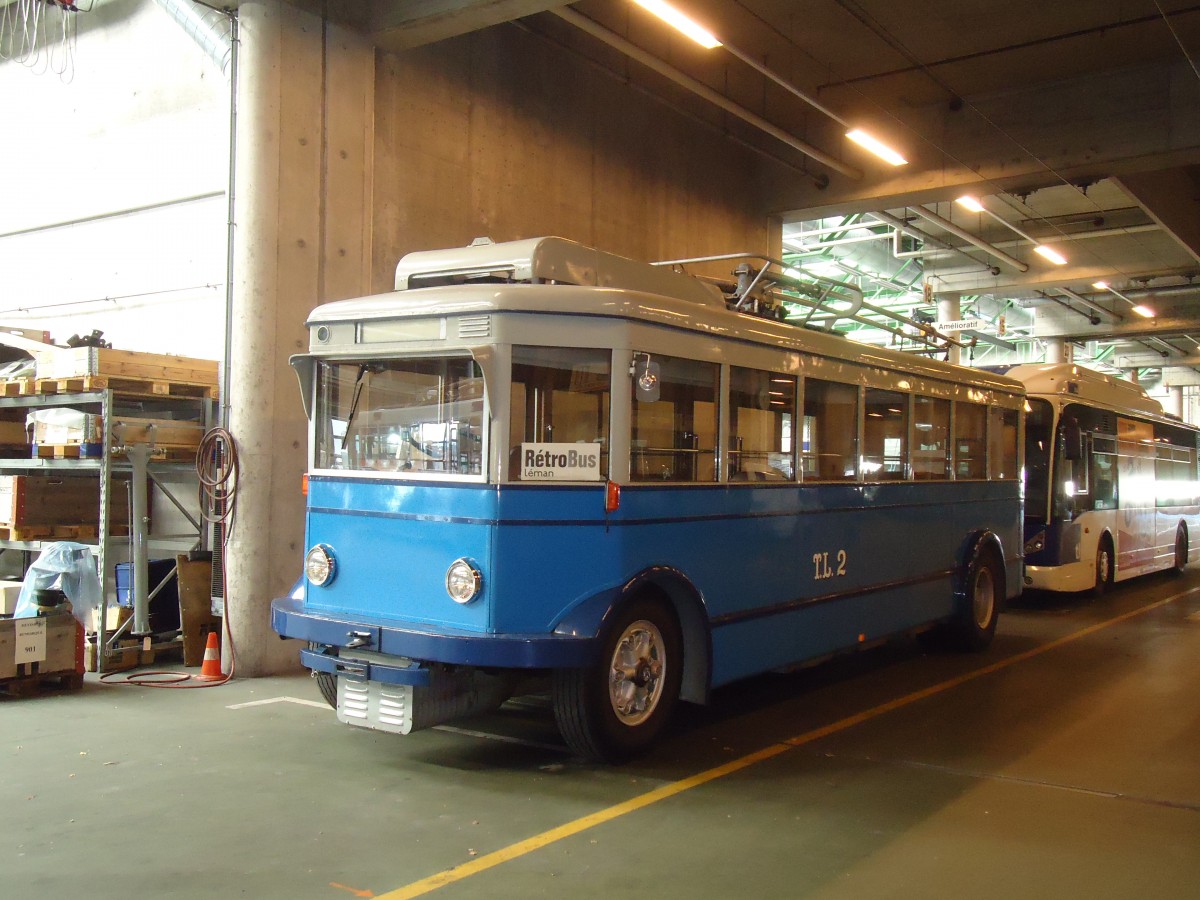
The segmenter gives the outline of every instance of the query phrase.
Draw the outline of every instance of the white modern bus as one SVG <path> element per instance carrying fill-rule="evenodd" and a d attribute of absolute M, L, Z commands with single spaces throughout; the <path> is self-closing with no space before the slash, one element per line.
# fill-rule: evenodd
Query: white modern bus
<path fill-rule="evenodd" d="M 1064 592 L 1091 590 L 1102 594 L 1112 583 L 1143 574 L 1170 569 L 1183 570 L 1200 540 L 1200 484 L 1196 467 L 1200 430 L 1164 414 L 1161 405 L 1138 386 L 1071 364 L 1026 364 L 1001 371 L 1023 383 L 1027 389 L 1025 509 L 1026 586 Z"/>
<path fill-rule="evenodd" d="M 704 703 L 714 687 L 907 633 L 932 631 L 967 649 L 988 645 L 1002 604 L 1021 590 L 1021 384 L 1002 376 L 874 347 L 780 321 L 778 260 L 720 283 L 606 254 L 556 237 L 410 254 L 399 263 L 395 292 L 322 305 L 309 316 L 309 352 L 294 359 L 311 424 L 304 578 L 272 607 L 275 630 L 309 643 L 301 655 L 342 722 L 403 734 L 497 706 L 531 673 L 548 677 L 557 722 L 569 746 L 584 756 L 618 761 L 649 746 L 679 700 Z M 793 287 L 819 307 L 837 286 Z"/>

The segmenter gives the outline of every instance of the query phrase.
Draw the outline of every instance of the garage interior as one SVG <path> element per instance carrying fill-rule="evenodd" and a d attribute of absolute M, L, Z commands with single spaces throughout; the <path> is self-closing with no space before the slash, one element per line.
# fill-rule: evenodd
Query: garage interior
<path fill-rule="evenodd" d="M 307 346 L 304 318 L 319 303 L 391 290 L 397 260 L 410 251 L 555 234 L 642 261 L 750 252 L 786 262 L 797 280 L 832 277 L 860 288 L 869 306 L 834 326 L 853 340 L 919 352 L 916 335 L 940 322 L 966 324 L 948 358 L 975 367 L 1062 360 L 1138 382 L 1184 422 L 1200 423 L 1200 6 L 1181 0 L 914 3 L 689 0 L 685 10 L 721 42 L 707 50 L 627 0 L 470 0 L 200 4 L 185 0 L 98 0 L 89 7 L 46 3 L 31 33 L 32 4 L 0 0 L 0 85 L 11 130 L 0 148 L 6 199 L 0 206 L 0 269 L 8 276 L 0 327 L 48 331 L 56 341 L 100 328 L 117 348 L 220 361 L 218 417 L 238 443 L 240 520 L 227 537 L 225 590 L 239 676 L 221 688 L 185 693 L 103 684 L 89 674 L 81 690 L 3 699 L 7 880 L 15 894 L 337 896 L 591 896 L 632 889 L 668 896 L 1192 896 L 1200 871 L 1200 780 L 1194 766 L 1200 709 L 1189 679 L 1200 644 L 1200 574 L 1143 578 L 1100 598 L 1029 595 L 1002 617 L 994 646 L 982 657 L 937 656 L 903 641 L 820 667 L 723 689 L 708 707 L 688 709 L 655 753 L 616 769 L 573 760 L 535 697 L 460 729 L 444 727 L 405 739 L 338 726 L 297 662 L 299 646 L 274 637 L 268 605 L 295 581 L 302 562 L 307 423 L 287 357 Z M 861 129 L 904 157 L 894 166 L 846 137 Z"/>

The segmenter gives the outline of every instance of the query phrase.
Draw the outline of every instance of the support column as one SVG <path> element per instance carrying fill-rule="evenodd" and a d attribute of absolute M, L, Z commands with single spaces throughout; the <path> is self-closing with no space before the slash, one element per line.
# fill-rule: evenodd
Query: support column
<path fill-rule="evenodd" d="M 1049 338 L 1046 343 L 1046 363 L 1069 363 L 1073 362 L 1073 346 L 1063 338 Z"/>
<path fill-rule="evenodd" d="M 961 317 L 961 298 L 958 293 L 951 294 L 939 294 L 937 298 L 937 317 L 939 323 L 958 321 Z M 953 364 L 961 364 L 961 348 L 956 345 L 951 345 L 948 350 L 947 361 Z M 951 336 L 958 337 L 958 333 L 952 333 Z"/>
<path fill-rule="evenodd" d="M 1167 401 L 1164 405 L 1167 413 L 1178 417 L 1182 419 L 1184 416 L 1184 409 L 1183 386 L 1169 386 Z"/>
<path fill-rule="evenodd" d="M 373 54 L 312 16 L 278 0 L 248 0 L 239 6 L 241 44 L 235 203 L 234 295 L 231 322 L 229 422 L 240 460 L 236 518 L 227 547 L 226 609 L 237 652 L 237 675 L 257 677 L 298 667 L 296 643 L 279 641 L 270 627 L 270 601 L 286 592 L 302 571 L 305 508 L 300 483 L 306 464 L 307 425 L 289 355 L 308 349 L 304 319 L 332 288 L 340 297 L 369 293 L 369 225 L 370 129 L 353 113 L 373 106 Z M 339 141 L 329 140 L 331 114 L 335 109 Z M 336 207 L 337 227 L 328 227 L 330 205 Z M 330 81 L 338 83 L 338 96 L 329 96 Z M 330 204 L 331 181 L 338 198 Z"/>

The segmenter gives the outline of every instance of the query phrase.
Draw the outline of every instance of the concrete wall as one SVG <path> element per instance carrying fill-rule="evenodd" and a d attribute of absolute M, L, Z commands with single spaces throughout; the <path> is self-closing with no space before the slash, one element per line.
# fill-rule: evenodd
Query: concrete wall
<path fill-rule="evenodd" d="M 681 116 L 514 25 L 503 25 L 397 55 L 379 54 L 376 74 L 373 284 L 377 290 L 390 289 L 397 259 L 411 250 L 464 245 L 482 234 L 499 241 L 552 233 L 637 259 L 662 259 L 746 250 L 769 251 L 772 241 L 761 184 L 762 158 L 705 126 Z"/>
<path fill-rule="evenodd" d="M 228 153 L 228 83 L 182 30 L 149 0 L 99 0 L 91 11 L 73 14 L 78 30 L 73 69 L 61 77 L 43 64 L 31 67 L 0 60 L 4 139 L 0 149 L 0 324 L 49 330 L 56 341 L 97 328 L 121 348 L 217 358 L 222 354 L 225 299 L 225 199 Z M 46 11 L 49 26 L 57 26 L 56 7 Z"/>

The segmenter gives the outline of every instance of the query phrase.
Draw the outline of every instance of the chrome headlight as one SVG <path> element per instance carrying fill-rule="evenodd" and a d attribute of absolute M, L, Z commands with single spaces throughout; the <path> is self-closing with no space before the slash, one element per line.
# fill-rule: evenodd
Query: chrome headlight
<path fill-rule="evenodd" d="M 331 548 L 322 544 L 317 544 L 308 551 L 305 558 L 305 575 L 314 586 L 323 586 L 331 583 L 336 574 L 336 562 Z"/>
<path fill-rule="evenodd" d="M 452 563 L 446 574 L 446 588 L 451 598 L 457 603 L 466 604 L 473 600 L 480 592 L 482 585 L 482 576 L 478 569 L 469 561 L 463 557 Z"/>

